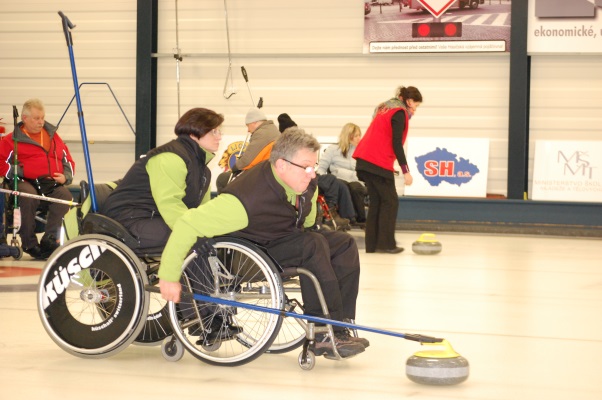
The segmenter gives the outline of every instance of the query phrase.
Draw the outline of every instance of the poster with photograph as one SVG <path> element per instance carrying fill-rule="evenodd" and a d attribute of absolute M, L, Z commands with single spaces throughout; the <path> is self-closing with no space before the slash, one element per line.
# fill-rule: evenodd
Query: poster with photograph
<path fill-rule="evenodd" d="M 510 52 L 511 0 L 394 0 L 374 2 L 366 0 L 364 11 L 364 53 L 398 53 L 489 52 Z"/>

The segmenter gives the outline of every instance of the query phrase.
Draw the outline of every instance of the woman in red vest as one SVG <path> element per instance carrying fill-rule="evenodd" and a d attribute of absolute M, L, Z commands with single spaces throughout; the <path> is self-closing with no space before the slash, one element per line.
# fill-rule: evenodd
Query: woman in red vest
<path fill-rule="evenodd" d="M 376 107 L 371 124 L 355 150 L 353 157 L 357 160 L 356 167 L 358 178 L 365 182 L 370 201 L 365 232 L 366 253 L 382 252 L 394 254 L 402 252 L 403 248 L 397 246 L 395 239 L 395 228 L 398 206 L 398 197 L 395 186 L 394 173 L 394 162 L 397 161 L 403 172 L 405 185 L 411 185 L 413 180 L 409 170 L 403 147 L 405 142 L 409 126 L 409 121 L 422 101 L 422 95 L 416 87 L 401 87 L 397 88 L 395 97 L 380 104 Z"/>

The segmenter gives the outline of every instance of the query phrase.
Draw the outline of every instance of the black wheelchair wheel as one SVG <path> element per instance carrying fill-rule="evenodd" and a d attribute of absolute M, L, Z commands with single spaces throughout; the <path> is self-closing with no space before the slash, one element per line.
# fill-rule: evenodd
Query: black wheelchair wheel
<path fill-rule="evenodd" d="M 177 304 L 169 302 L 169 314 L 175 335 L 187 351 L 195 357 L 209 364 L 223 366 L 238 366 L 252 361 L 269 349 L 279 332 L 282 322 L 282 315 L 258 311 L 236 305 L 219 305 L 209 302 L 193 300 L 191 295 L 199 294 L 237 302 L 280 310 L 284 309 L 284 294 L 279 272 L 268 256 L 250 242 L 241 239 L 221 237 L 216 239 L 216 256 L 209 256 L 193 252 L 186 260 L 183 267 L 182 287 L 183 293 L 182 301 Z"/>
<path fill-rule="evenodd" d="M 137 256 L 122 243 L 108 236 L 91 234 L 80 236 L 66 243 L 51 255 L 42 272 L 38 287 L 37 298 L 38 312 L 45 330 L 58 346 L 69 353 L 84 358 L 103 358 L 117 353 L 132 343 L 143 328 L 148 309 L 149 295 L 144 289 L 147 279 L 146 273 L 141 270 Z"/>

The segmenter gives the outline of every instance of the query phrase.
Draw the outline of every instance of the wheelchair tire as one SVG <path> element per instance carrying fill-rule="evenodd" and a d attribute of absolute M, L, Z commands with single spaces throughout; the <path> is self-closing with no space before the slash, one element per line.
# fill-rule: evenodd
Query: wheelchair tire
<path fill-rule="evenodd" d="M 300 347 L 304 342 L 306 338 L 306 328 L 307 324 L 305 320 L 286 316 L 283 320 L 281 327 L 274 341 L 266 353 L 275 354 L 280 354 L 292 351 Z M 285 311 L 292 312 L 303 314 L 303 309 L 301 303 L 301 295 L 300 282 L 297 276 L 282 282 L 285 298 Z"/>
<path fill-rule="evenodd" d="M 173 333 L 169 319 L 169 311 L 167 306 L 167 302 L 162 299 L 160 294 L 151 292 L 149 302 L 149 308 L 147 316 L 142 329 L 133 343 L 137 345 L 154 346 L 161 345 L 164 339 L 172 335 Z"/>
<path fill-rule="evenodd" d="M 149 305 L 149 293 L 143 290 L 148 281 L 146 273 L 141 270 L 137 256 L 121 242 L 104 235 L 91 234 L 80 236 L 66 243 L 52 254 L 45 265 L 39 280 L 37 296 L 38 311 L 44 328 L 55 343 L 68 353 L 84 358 L 103 358 L 116 354 L 132 343 L 143 328 Z"/>
<path fill-rule="evenodd" d="M 195 357 L 209 364 L 221 366 L 236 366 L 245 364 L 257 358 L 270 347 L 277 335 L 282 323 L 282 315 L 257 311 L 242 307 L 218 305 L 214 303 L 191 300 L 190 294 L 196 293 L 219 298 L 282 310 L 284 306 L 284 295 L 279 272 L 269 257 L 250 242 L 237 238 L 222 237 L 215 239 L 216 256 L 210 257 L 193 252 L 186 260 L 183 267 L 182 284 L 183 296 L 179 304 L 168 302 L 169 314 L 175 335 L 187 351 Z"/>

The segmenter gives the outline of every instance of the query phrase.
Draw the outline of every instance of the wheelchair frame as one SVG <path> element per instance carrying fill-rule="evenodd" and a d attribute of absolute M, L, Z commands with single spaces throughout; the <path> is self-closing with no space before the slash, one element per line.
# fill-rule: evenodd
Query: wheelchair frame
<path fill-rule="evenodd" d="M 299 366 L 310 370 L 315 364 L 315 357 L 308 347 L 317 332 L 333 335 L 332 325 L 318 326 L 306 320 L 301 303 L 296 297 L 300 294 L 300 285 L 296 275 L 303 274 L 309 276 L 316 286 L 324 314 L 328 316 L 328 310 L 317 280 L 309 271 L 299 268 L 282 270 L 261 248 L 244 239 L 229 237 L 216 237 L 215 254 L 207 256 L 193 250 L 183 265 L 183 300 L 179 303 L 166 303 L 159 297 L 156 276 L 158 259 L 149 264 L 119 239 L 103 234 L 91 233 L 77 237 L 67 242 L 50 256 L 40 277 L 37 298 L 39 316 L 45 329 L 58 346 L 70 354 L 85 358 L 102 358 L 116 354 L 131 344 L 162 344 L 162 354 L 168 361 L 179 361 L 186 350 L 198 359 L 213 365 L 232 366 L 245 364 L 265 353 L 283 353 L 304 346 L 299 358 Z M 213 336 L 209 337 L 214 319 L 221 322 Z M 222 332 L 233 327 L 237 329 L 231 336 Z M 218 301 L 235 301 L 231 306 L 220 305 Z M 276 314 L 266 313 L 263 309 L 277 310 Z M 341 358 L 333 345 L 334 358 Z M 159 304 L 149 308 L 153 301 Z M 197 277 L 199 271 L 206 276 Z"/>

